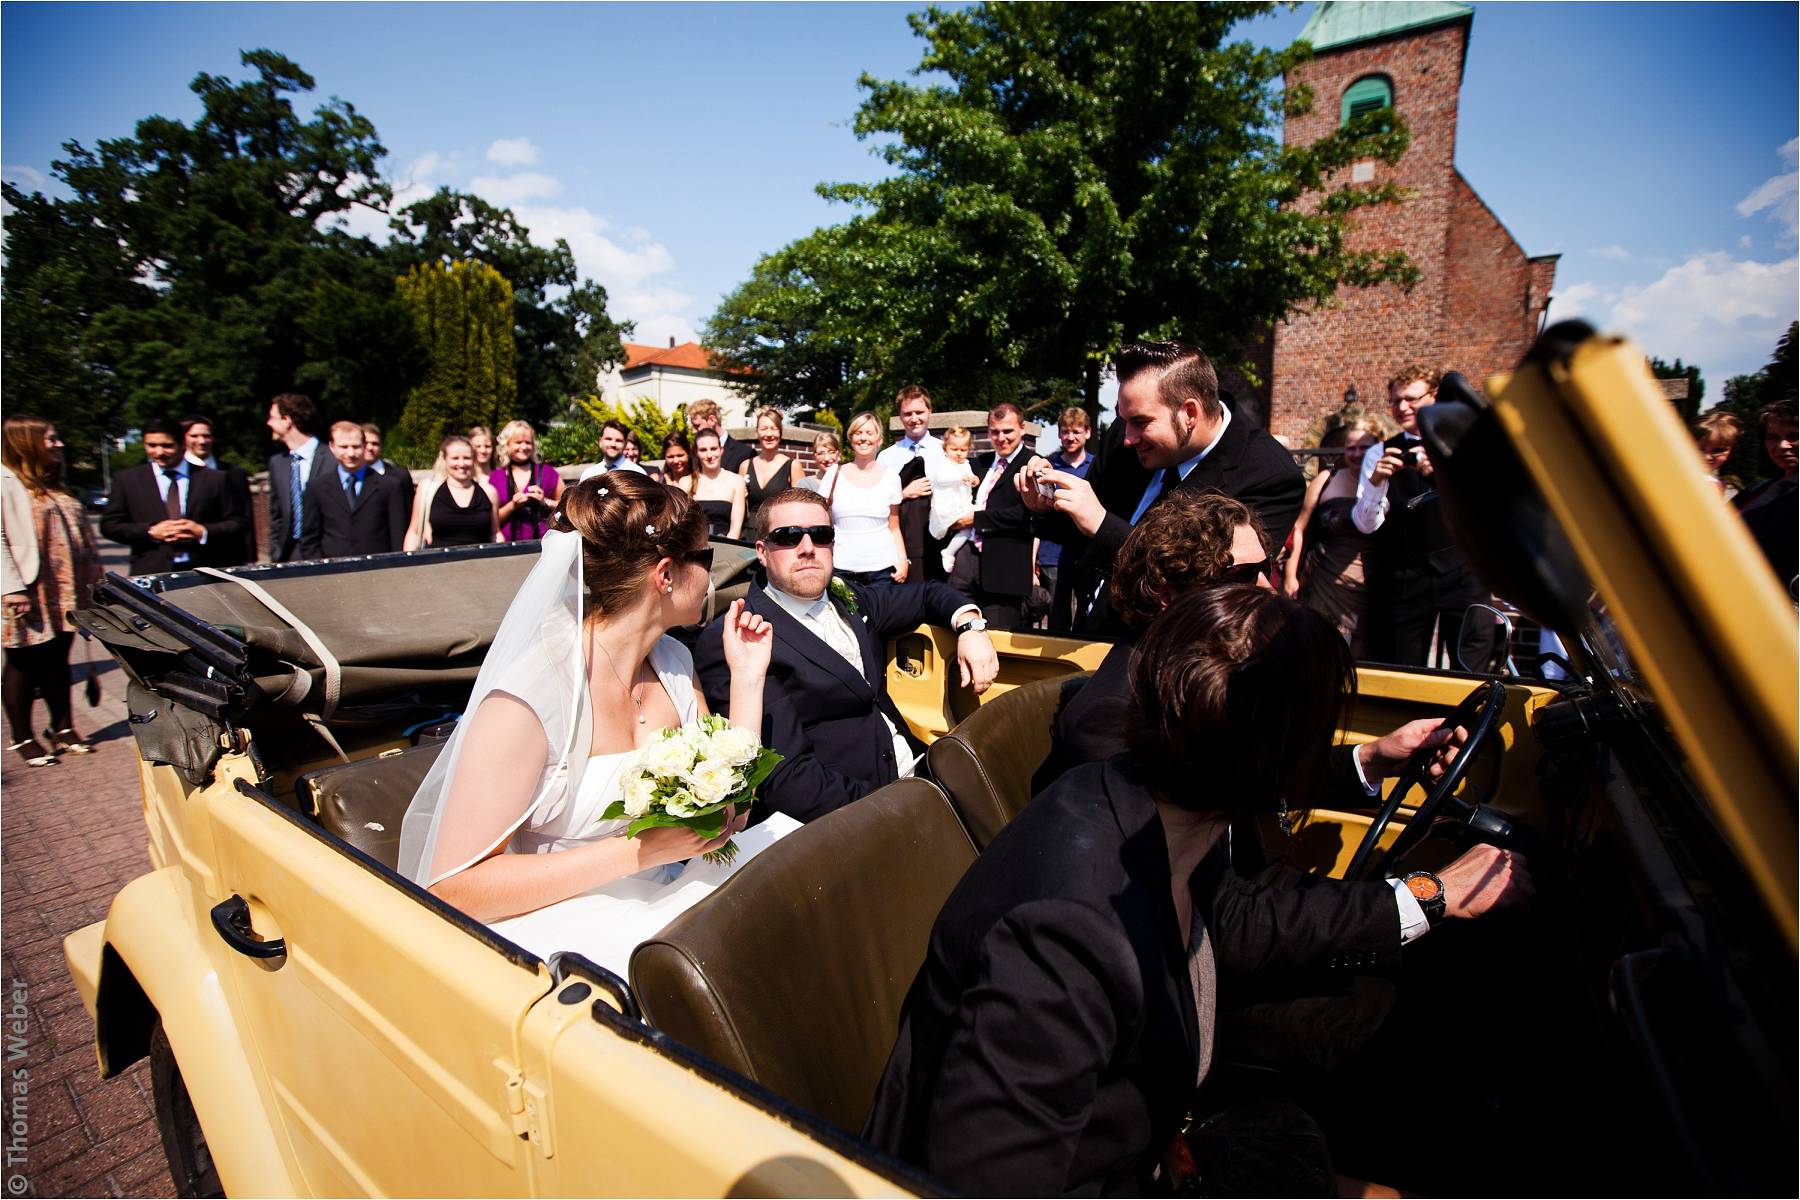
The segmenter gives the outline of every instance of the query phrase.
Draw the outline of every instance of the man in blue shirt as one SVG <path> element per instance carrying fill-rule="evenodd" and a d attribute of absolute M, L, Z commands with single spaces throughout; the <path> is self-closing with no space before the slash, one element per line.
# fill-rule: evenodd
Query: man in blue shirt
<path fill-rule="evenodd" d="M 299 557 L 308 559 L 350 557 L 402 550 L 409 517 L 403 491 L 397 481 L 374 471 L 365 461 L 363 429 L 356 422 L 340 421 L 331 426 L 331 451 L 335 469 L 315 478 L 305 491 Z"/>
<path fill-rule="evenodd" d="M 1085 410 L 1077 405 L 1064 408 L 1058 420 L 1058 432 L 1061 449 L 1048 458 L 1052 469 L 1085 479 L 1094 461 L 1086 448 L 1091 435 L 1091 426 Z M 1041 539 L 1037 559 L 1039 583 L 1051 596 L 1049 631 L 1053 633 L 1067 633 L 1072 629 L 1073 596 L 1069 581 L 1060 575 L 1061 543 Z"/>

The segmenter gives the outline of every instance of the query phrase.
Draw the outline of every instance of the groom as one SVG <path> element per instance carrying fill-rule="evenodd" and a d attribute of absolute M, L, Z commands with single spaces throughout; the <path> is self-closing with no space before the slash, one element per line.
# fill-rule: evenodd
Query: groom
<path fill-rule="evenodd" d="M 958 632 L 957 655 L 963 683 L 979 694 L 993 682 L 999 665 L 979 609 L 943 583 L 875 589 L 832 581 L 834 528 L 825 497 L 795 487 L 769 496 L 756 513 L 756 549 L 764 576 L 750 587 L 746 607 L 768 620 L 777 634 L 764 692 L 763 741 L 785 757 L 761 789 L 769 807 L 803 822 L 817 818 L 912 772 L 922 749 L 885 690 L 885 640 L 924 623 L 948 625 Z M 722 650 L 723 617 L 704 629 L 694 650 L 696 667 L 712 712 L 727 711 L 730 678 Z"/>

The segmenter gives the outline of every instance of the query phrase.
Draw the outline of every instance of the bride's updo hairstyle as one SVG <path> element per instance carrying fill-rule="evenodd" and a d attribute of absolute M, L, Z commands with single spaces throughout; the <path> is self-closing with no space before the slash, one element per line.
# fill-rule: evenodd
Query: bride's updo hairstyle
<path fill-rule="evenodd" d="M 635 599 L 649 570 L 664 556 L 679 560 L 685 553 L 703 547 L 709 538 L 704 513 L 684 492 L 669 488 L 637 471 L 611 471 L 565 489 L 549 524 L 549 529 L 582 535 L 583 576 L 591 615 L 611 615 L 629 606 Z"/>

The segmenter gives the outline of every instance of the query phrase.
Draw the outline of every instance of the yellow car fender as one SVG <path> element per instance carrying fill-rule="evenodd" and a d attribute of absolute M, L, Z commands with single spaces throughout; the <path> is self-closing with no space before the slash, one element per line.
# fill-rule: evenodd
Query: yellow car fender
<path fill-rule="evenodd" d="M 224 1188 L 233 1195 L 299 1195 L 305 1182 L 287 1173 L 278 1133 L 256 1081 L 255 1070 L 244 1049 L 250 1042 L 239 1030 L 221 978 L 205 945 L 198 944 L 189 896 L 179 868 L 173 866 L 138 877 L 120 891 L 108 912 L 98 965 L 93 960 L 96 939 L 85 929 L 65 939 L 65 955 L 76 978 L 97 976 L 92 1005 L 101 1075 L 109 1078 L 147 1053 L 152 1027 L 159 1016 Z"/>

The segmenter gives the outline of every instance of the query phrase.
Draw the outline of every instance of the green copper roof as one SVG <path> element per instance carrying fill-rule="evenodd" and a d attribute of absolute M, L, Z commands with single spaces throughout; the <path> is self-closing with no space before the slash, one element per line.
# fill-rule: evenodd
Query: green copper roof
<path fill-rule="evenodd" d="M 1438 0 L 1320 0 L 1298 39 L 1309 42 L 1317 52 L 1405 32 L 1420 30 L 1471 18 L 1474 10 L 1469 5 Z"/>

